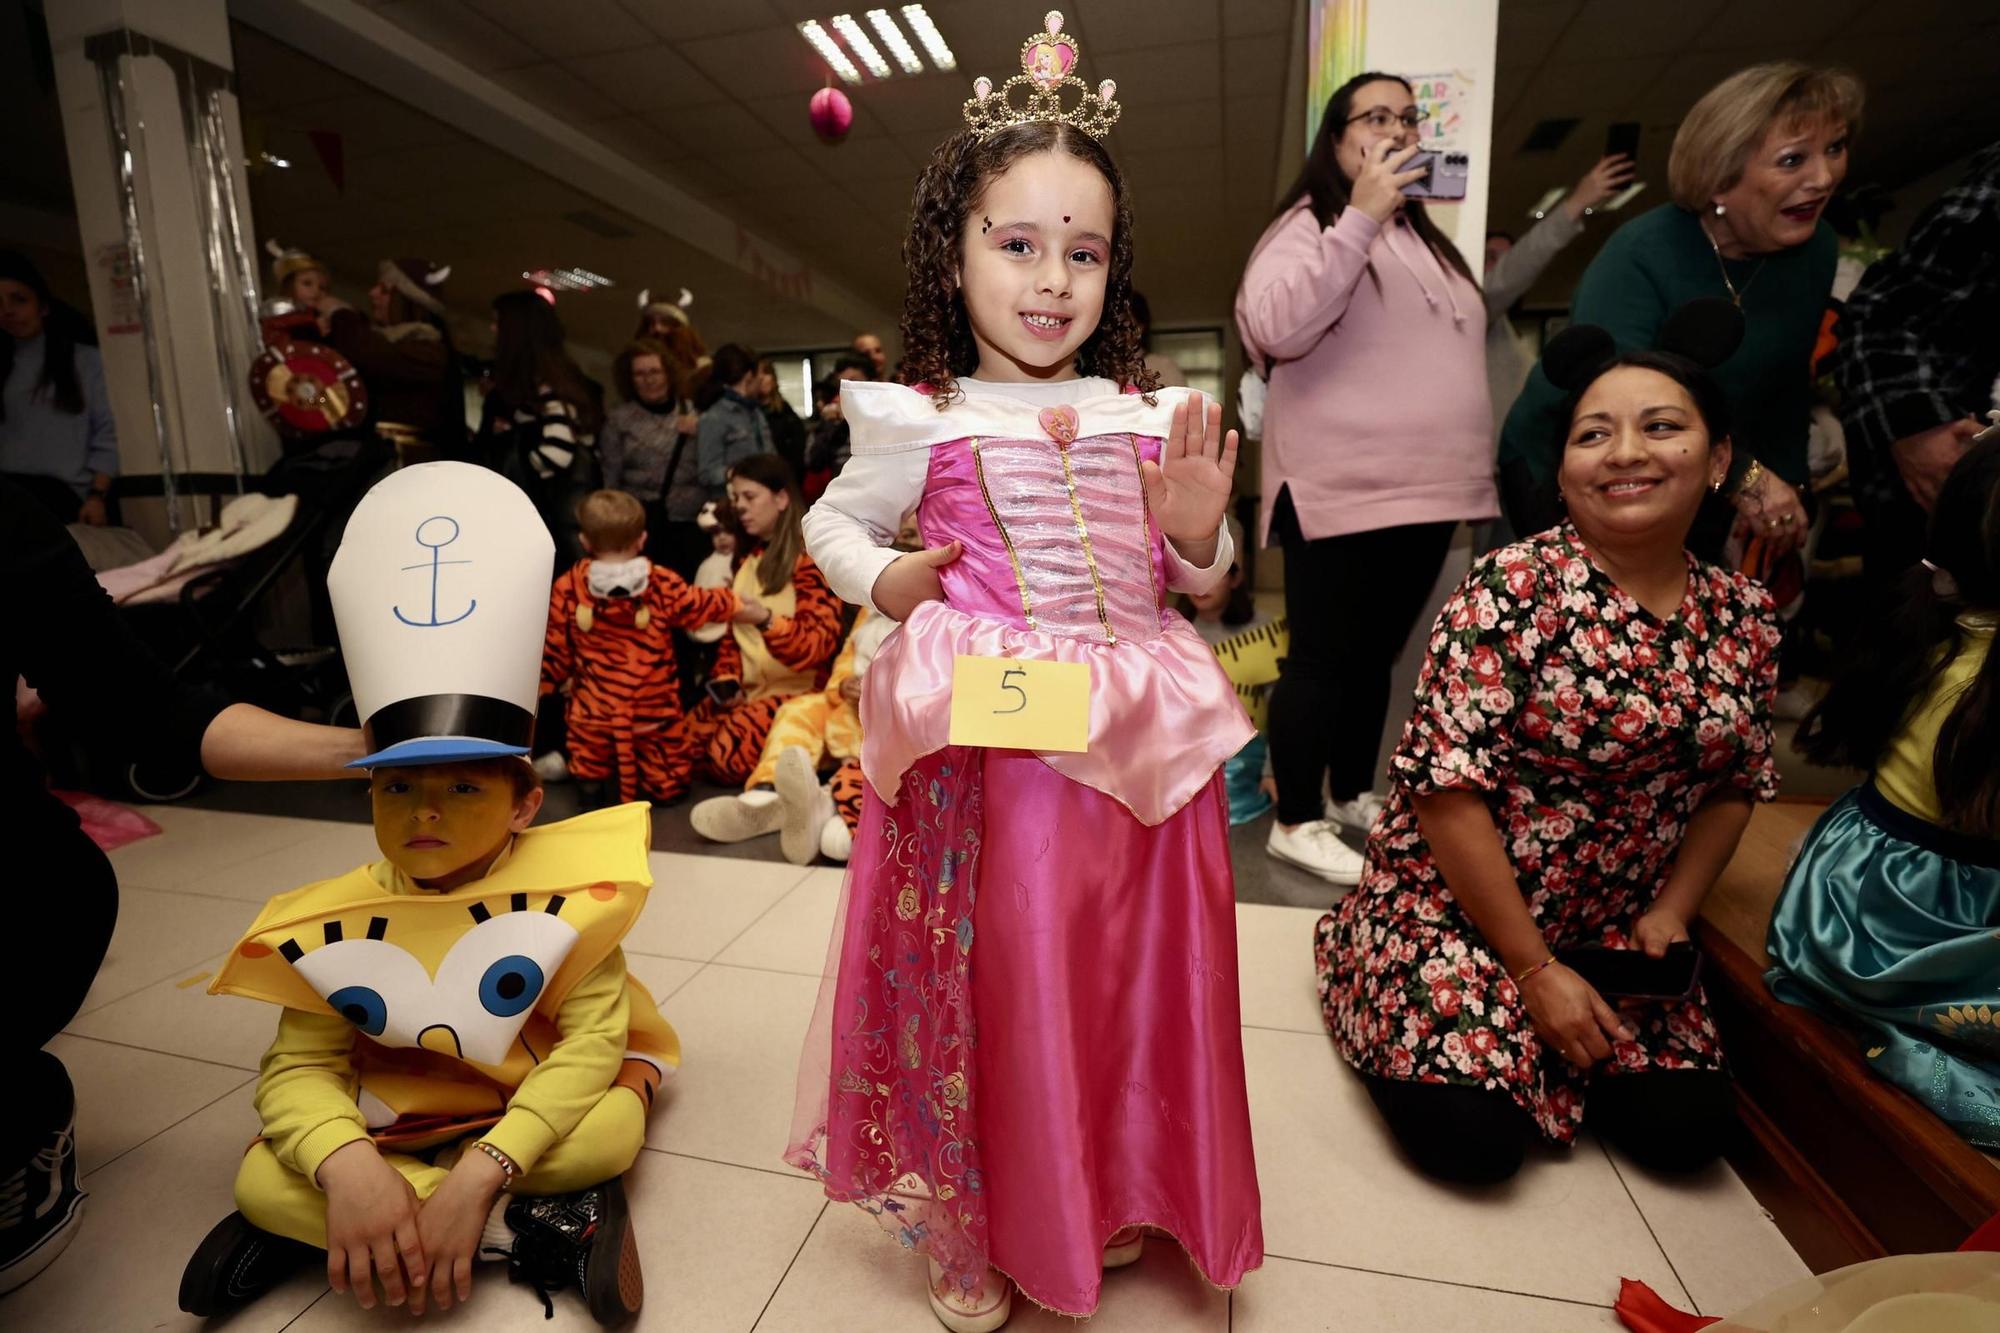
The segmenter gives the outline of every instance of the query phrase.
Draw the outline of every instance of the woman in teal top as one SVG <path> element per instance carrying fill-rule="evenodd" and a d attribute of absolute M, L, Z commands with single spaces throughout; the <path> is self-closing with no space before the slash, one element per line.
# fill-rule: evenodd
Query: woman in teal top
<path fill-rule="evenodd" d="M 1847 170 L 1847 143 L 1861 108 L 1861 87 L 1851 76 L 1789 61 L 1746 68 L 1717 85 L 1692 108 L 1677 132 L 1668 165 L 1673 201 L 1634 219 L 1612 235 L 1578 284 L 1572 311 L 1573 322 L 1603 326 L 1624 350 L 1651 348 L 1667 315 L 1697 297 L 1733 299 L 1747 319 L 1742 346 L 1712 377 L 1730 399 L 1738 458 L 1729 491 L 1735 507 L 1779 553 L 1803 541 L 1811 355 L 1832 285 L 1838 242 L 1820 215 Z M 1541 531 L 1561 520 L 1554 478 L 1562 447 L 1564 397 L 1537 365 L 1504 424 L 1498 454 L 1503 504 L 1517 532 Z M 1727 513 L 1705 515 L 1689 539 L 1696 552 L 1713 559 L 1728 533 Z"/>
<path fill-rule="evenodd" d="M 1799 745 L 1815 762 L 1869 768 L 1870 780 L 1832 805 L 1807 837 L 1776 904 L 1766 944 L 1775 965 L 1765 980 L 1778 998 L 1819 1010 L 1856 1030 L 1872 1069 L 1926 1104 L 1975 1146 L 2000 1151 L 2000 789 L 2000 660 L 1990 651 L 2000 618 L 2000 439 L 1973 446 L 1947 477 L 1934 508 L 1924 563 L 1912 569 L 1892 623 L 1866 641 L 1860 656 L 1802 727 Z"/>

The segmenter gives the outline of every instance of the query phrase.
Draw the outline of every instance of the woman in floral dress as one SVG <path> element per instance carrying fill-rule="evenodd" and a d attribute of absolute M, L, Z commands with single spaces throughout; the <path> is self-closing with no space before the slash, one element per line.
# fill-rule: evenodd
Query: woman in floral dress
<path fill-rule="evenodd" d="M 1721 1048 L 1700 989 L 1679 1001 L 1613 1005 L 1553 954 L 1582 944 L 1641 949 L 1657 957 L 1679 940 L 1738 841 L 1753 803 L 1776 795 L 1768 713 L 1778 640 L 1769 594 L 1743 576 L 1694 560 L 1683 544 L 1704 498 L 1728 472 L 1727 405 L 1695 360 L 1665 351 L 1616 356 L 1601 331 L 1580 329 L 1568 338 L 1575 392 L 1561 475 L 1569 522 L 1480 559 L 1436 621 L 1414 711 L 1391 763 L 1394 791 L 1368 842 L 1362 884 L 1319 923 L 1315 943 L 1325 1022 L 1410 1158 L 1431 1175 L 1467 1182 L 1511 1176 L 1534 1135 L 1567 1144 L 1585 1122 L 1643 1162 L 1668 1169 L 1697 1167 L 1717 1154 L 1732 1112 Z"/>

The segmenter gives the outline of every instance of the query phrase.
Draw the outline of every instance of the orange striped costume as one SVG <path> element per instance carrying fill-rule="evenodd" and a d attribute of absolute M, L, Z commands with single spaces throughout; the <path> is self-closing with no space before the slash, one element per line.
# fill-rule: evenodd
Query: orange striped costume
<path fill-rule="evenodd" d="M 596 597 L 589 591 L 587 558 L 555 581 L 544 647 L 542 690 L 545 695 L 567 685 L 568 762 L 571 773 L 582 781 L 603 781 L 616 774 L 620 802 L 630 802 L 642 793 L 656 800 L 670 800 L 686 791 L 694 758 L 681 705 L 672 630 L 729 621 L 740 605 L 729 589 L 694 589 L 672 570 L 656 565 L 641 597 Z"/>
<path fill-rule="evenodd" d="M 732 786 L 742 784 L 757 765 L 779 707 L 790 698 L 825 688 L 833 659 L 840 646 L 841 604 L 809 557 L 801 553 L 788 586 L 775 594 L 762 593 L 756 577 L 756 562 L 762 547 L 739 556 L 734 587 L 737 595 L 757 599 L 774 611 L 772 622 L 762 629 L 738 624 L 723 640 L 710 680 L 738 680 L 741 685 L 740 703 L 725 709 L 704 698 L 688 716 L 687 731 L 694 758 L 706 776 Z"/>

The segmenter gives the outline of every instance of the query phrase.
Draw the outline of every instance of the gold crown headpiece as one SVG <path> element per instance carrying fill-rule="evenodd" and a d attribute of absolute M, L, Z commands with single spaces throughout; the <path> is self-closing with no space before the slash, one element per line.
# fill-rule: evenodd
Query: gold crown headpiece
<path fill-rule="evenodd" d="M 1045 29 L 1028 38 L 1021 50 L 1022 73 L 1014 76 L 996 91 L 991 80 L 981 75 L 974 83 L 974 97 L 964 104 L 963 113 L 970 128 L 981 140 L 1012 125 L 1040 122 L 1056 122 L 1070 125 L 1097 139 L 1102 139 L 1119 119 L 1121 108 L 1113 99 L 1117 86 L 1110 78 L 1102 81 L 1094 95 L 1074 73 L 1080 57 L 1080 45 L 1073 36 L 1063 33 L 1063 13 L 1052 10 L 1045 15 Z M 1080 98 L 1066 108 L 1062 90 L 1072 86 L 1080 92 Z M 1017 87 L 1029 90 L 1018 104 L 1012 97 Z"/>

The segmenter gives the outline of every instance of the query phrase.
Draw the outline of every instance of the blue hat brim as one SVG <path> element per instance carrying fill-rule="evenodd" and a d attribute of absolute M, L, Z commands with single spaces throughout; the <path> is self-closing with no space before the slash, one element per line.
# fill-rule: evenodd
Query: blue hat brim
<path fill-rule="evenodd" d="M 349 769 L 366 769 L 416 766 L 508 757 L 527 757 L 529 748 L 471 737 L 424 737 L 401 742 L 347 764 Z"/>

